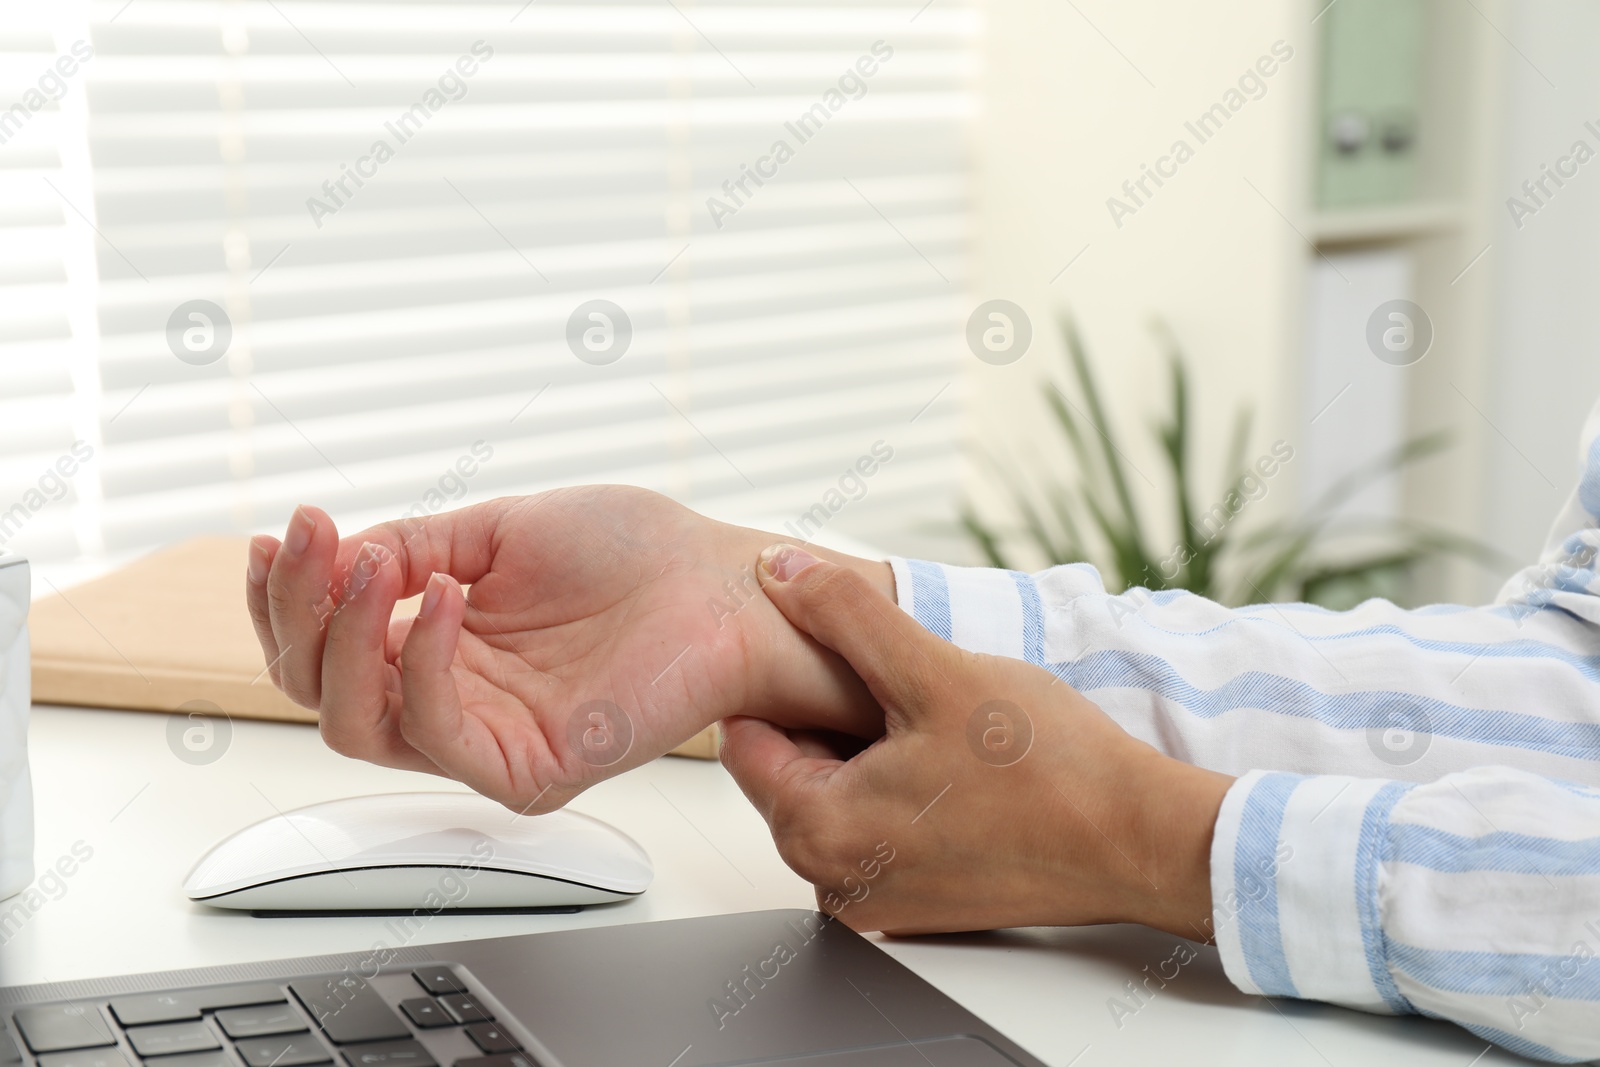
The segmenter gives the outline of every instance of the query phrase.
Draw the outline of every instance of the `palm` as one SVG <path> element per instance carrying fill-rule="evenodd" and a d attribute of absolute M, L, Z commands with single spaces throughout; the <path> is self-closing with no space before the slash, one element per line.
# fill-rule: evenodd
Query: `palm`
<path fill-rule="evenodd" d="M 588 782 L 676 746 L 714 720 L 740 710 L 745 653 L 737 631 L 710 604 L 735 606 L 723 584 L 738 574 L 720 560 L 705 521 L 657 496 L 623 488 L 595 487 L 494 503 L 490 569 L 472 583 L 451 673 L 462 705 L 459 743 L 477 749 L 479 767 L 500 795 L 535 796 L 550 788 L 548 800 L 563 801 Z M 388 723 L 399 744 L 403 698 L 399 666 L 411 620 L 396 620 L 389 641 Z"/>

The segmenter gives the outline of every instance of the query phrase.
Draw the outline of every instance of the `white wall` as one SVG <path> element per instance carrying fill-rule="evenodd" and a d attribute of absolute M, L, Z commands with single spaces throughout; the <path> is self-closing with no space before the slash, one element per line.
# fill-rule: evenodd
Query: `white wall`
<path fill-rule="evenodd" d="M 983 441 L 1003 440 L 1065 469 L 1065 452 L 1037 417 L 1036 380 L 1063 367 L 1053 317 L 1066 309 L 1075 315 L 1128 430 L 1130 460 L 1165 490 L 1145 427 L 1166 402 L 1165 372 L 1147 325 L 1153 316 L 1165 319 L 1186 348 L 1196 374 L 1201 443 L 1215 461 L 1231 428 L 1235 399 L 1249 399 L 1257 413 L 1253 455 L 1281 436 L 1294 443 L 1301 430 L 1298 400 L 1298 320 L 1307 248 L 1288 218 L 1302 219 L 1307 182 L 1299 167 L 1315 54 L 1307 8 L 1294 0 L 1226 0 L 1198 5 L 1174 2 L 1128 5 L 1109 0 L 989 0 L 985 111 L 979 129 L 979 264 L 974 299 L 1007 298 L 1023 306 L 1034 318 L 1035 346 L 1019 363 L 1002 368 L 970 363 L 971 435 Z M 1295 54 L 1266 81 L 1266 94 L 1247 103 L 1204 145 L 1186 128 L 1281 39 Z M 1108 196 L 1126 197 L 1121 184 L 1166 153 L 1180 137 L 1196 151 L 1119 229 L 1107 209 Z M 1293 504 L 1292 463 L 1258 512 Z M 968 479 L 982 497 L 981 476 Z"/>
<path fill-rule="evenodd" d="M 1600 138 L 1583 127 L 1586 120 L 1600 125 L 1600 67 L 1593 62 L 1593 44 L 1600 39 L 1600 8 L 1577 0 L 1551 0 L 1542 4 L 1514 4 L 1506 31 L 1527 59 L 1514 57 L 1507 65 L 1508 96 L 1500 200 L 1494 245 L 1500 283 L 1497 336 L 1494 341 L 1492 418 L 1500 434 L 1491 438 L 1484 476 L 1488 483 L 1484 536 L 1517 558 L 1530 558 L 1540 547 L 1552 516 L 1575 482 L 1577 431 L 1600 389 L 1600 322 L 1593 311 L 1600 284 L 1600 157 L 1590 162 L 1518 230 L 1503 200 L 1520 195 L 1521 182 L 1539 176 L 1541 164 L 1553 164 L 1580 138 L 1600 153 Z"/>
<path fill-rule="evenodd" d="M 1008 297 L 1035 315 L 1035 348 L 1009 368 L 969 363 L 970 435 L 1067 468 L 1064 452 L 1042 418 L 1034 382 L 1062 367 L 1051 315 L 1068 308 L 1076 315 L 1113 393 L 1115 412 L 1136 434 L 1129 456 L 1154 477 L 1159 463 L 1143 427 L 1165 402 L 1164 375 L 1146 324 L 1153 315 L 1169 321 L 1199 372 L 1202 445 L 1215 458 L 1236 398 L 1249 398 L 1258 412 L 1255 450 L 1280 437 L 1298 445 L 1307 435 L 1299 394 L 1305 270 L 1314 257 L 1290 223 L 1309 232 L 1308 124 L 1315 74 L 1314 3 L 1280 0 L 1120 5 L 1108 0 L 989 0 L 985 111 L 979 130 L 978 270 L 974 298 Z M 1462 188 L 1471 252 L 1487 240 L 1492 248 L 1457 289 L 1486 281 L 1487 313 L 1463 323 L 1490 323 L 1485 372 L 1463 363 L 1430 367 L 1425 387 L 1441 393 L 1412 432 L 1450 426 L 1462 441 L 1416 490 L 1439 522 L 1486 540 L 1515 559 L 1531 558 L 1575 479 L 1577 430 L 1600 389 L 1600 318 L 1592 312 L 1600 274 L 1600 155 L 1518 230 L 1504 201 L 1581 138 L 1600 153 L 1600 136 L 1583 128 L 1587 119 L 1600 128 L 1600 72 L 1591 47 L 1600 37 L 1600 8 L 1574 0 L 1481 5 L 1494 29 L 1471 15 L 1457 28 L 1480 36 L 1496 87 L 1470 106 L 1488 121 L 1484 171 L 1471 159 L 1457 164 L 1485 177 Z M 1141 209 L 1117 229 L 1105 200 L 1186 132 L 1183 123 L 1209 106 L 1279 38 L 1295 48 L 1295 57 Z M 1444 595 L 1469 599 L 1493 592 L 1499 577 L 1467 566 Z M 1300 504 L 1292 465 L 1259 514 Z M 966 479 L 978 500 L 996 499 L 976 470 Z M 1480 407 L 1489 425 L 1448 389 L 1451 382 Z"/>

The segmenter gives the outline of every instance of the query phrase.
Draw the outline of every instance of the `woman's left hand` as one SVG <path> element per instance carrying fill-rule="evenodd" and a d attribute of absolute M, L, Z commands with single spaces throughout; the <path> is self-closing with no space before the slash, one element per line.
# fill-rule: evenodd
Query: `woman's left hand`
<path fill-rule="evenodd" d="M 968 653 L 932 634 L 856 574 L 784 544 L 763 552 L 759 570 L 764 590 L 790 622 L 847 659 L 885 710 L 887 735 L 846 761 L 811 734 L 794 733 L 753 718 L 727 720 L 722 760 L 769 825 L 783 860 L 816 888 L 820 907 L 856 929 L 907 933 L 1133 921 L 1199 940 L 1209 939 L 1211 911 L 1209 856 L 1214 821 L 1232 779 L 1173 760 L 1125 733 L 1091 702 L 1043 669 L 1023 662 Z"/>

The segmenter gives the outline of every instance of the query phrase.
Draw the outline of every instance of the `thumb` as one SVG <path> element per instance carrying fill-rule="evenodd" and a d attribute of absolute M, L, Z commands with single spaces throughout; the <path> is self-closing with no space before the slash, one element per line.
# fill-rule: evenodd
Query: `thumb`
<path fill-rule="evenodd" d="M 780 802 L 789 791 L 805 789 L 825 779 L 843 765 L 841 760 L 812 756 L 783 729 L 764 720 L 742 716 L 723 719 L 720 758 L 724 766 L 756 809 L 770 825 Z"/>
<path fill-rule="evenodd" d="M 909 715 L 925 707 L 946 684 L 952 665 L 952 646 L 928 631 L 876 589 L 858 571 L 819 559 L 795 545 L 779 544 L 766 549 L 760 557 L 760 581 L 766 594 L 792 624 L 844 658 L 861 678 L 883 709 Z"/>

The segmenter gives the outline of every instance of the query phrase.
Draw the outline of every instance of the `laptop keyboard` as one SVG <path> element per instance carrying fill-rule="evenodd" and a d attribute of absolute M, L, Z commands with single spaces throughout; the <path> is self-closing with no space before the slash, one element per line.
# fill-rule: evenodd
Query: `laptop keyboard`
<path fill-rule="evenodd" d="M 37 1067 L 449 1067 L 540 1067 L 537 1060 L 521 1048 L 448 965 L 375 975 L 370 982 L 350 973 L 270 982 L 247 983 L 17 1008 L 8 1022 L 0 1016 L 0 1067 L 27 1067 L 29 1056 Z"/>

